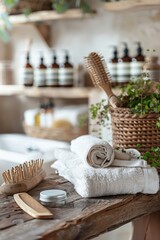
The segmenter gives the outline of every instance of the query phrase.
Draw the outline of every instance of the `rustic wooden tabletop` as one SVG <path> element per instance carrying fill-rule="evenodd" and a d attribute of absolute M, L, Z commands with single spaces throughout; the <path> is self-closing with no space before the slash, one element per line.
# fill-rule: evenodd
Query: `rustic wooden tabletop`
<path fill-rule="evenodd" d="M 29 193 L 31 195 L 38 200 L 40 191 L 47 189 L 61 189 L 67 191 L 68 195 L 67 204 L 59 208 L 48 208 L 54 215 L 53 219 L 44 220 L 34 219 L 30 216 L 22 211 L 15 202 L 12 196 L 0 195 L 0 240 L 34 240 L 38 239 L 53 240 L 81 240 L 90 239 L 106 231 L 109 231 L 118 227 L 138 217 L 149 214 L 158 210 L 160 210 L 160 192 L 154 195 L 146 195 L 142 194 L 130 195 L 124 195 L 95 198 L 83 198 L 74 191 L 73 185 L 63 178 L 53 174 L 50 178 L 46 179 Z"/>

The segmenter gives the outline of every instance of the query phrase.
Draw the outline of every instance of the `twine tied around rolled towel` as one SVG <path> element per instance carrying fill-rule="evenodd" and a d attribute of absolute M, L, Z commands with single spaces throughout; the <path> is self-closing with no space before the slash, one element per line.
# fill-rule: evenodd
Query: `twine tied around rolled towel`
<path fill-rule="evenodd" d="M 114 151 L 112 147 L 111 147 L 109 143 L 105 143 L 107 144 L 96 145 L 92 146 L 88 153 L 87 157 L 87 161 L 90 166 L 97 168 L 103 168 L 107 167 L 111 165 L 114 159 Z"/>

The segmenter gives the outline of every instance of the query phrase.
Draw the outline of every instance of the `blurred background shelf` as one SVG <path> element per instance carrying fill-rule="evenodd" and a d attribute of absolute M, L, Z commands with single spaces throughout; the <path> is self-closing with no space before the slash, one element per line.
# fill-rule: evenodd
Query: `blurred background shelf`
<path fill-rule="evenodd" d="M 54 98 L 69 99 L 82 98 L 80 99 L 88 98 L 91 88 L 81 87 L 83 88 L 77 87 L 65 88 L 53 88 L 47 87 L 42 88 L 33 87 L 29 88 L 24 88 L 24 94 L 29 97 L 49 97 L 49 98 L 53 97 Z"/>
<path fill-rule="evenodd" d="M 160 0 L 131 0 L 127 1 L 125 0 L 123 1 L 115 2 L 105 3 L 105 9 L 108 11 L 120 11 L 132 9 L 145 9 L 152 8 L 156 9 L 159 5 L 160 8 Z"/>
<path fill-rule="evenodd" d="M 24 87 L 20 85 L 0 85 L 0 96 L 11 96 L 23 94 L 24 90 Z"/>
<path fill-rule="evenodd" d="M 82 99 L 87 99 L 92 89 L 92 87 L 82 87 L 60 88 L 56 88 L 46 87 L 42 88 L 32 87 L 30 88 L 24 87 L 20 85 L 1 85 L 0 88 L 0 96 L 4 96 L 23 95 L 29 97 L 43 97 L 67 99 L 77 99 L 75 98 Z"/>

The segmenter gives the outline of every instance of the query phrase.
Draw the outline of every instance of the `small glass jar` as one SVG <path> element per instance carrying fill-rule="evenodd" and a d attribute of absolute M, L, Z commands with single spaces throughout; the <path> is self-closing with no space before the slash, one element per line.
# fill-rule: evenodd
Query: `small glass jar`
<path fill-rule="evenodd" d="M 67 197 L 67 193 L 65 191 L 57 189 L 50 189 L 52 190 L 47 190 L 40 192 L 40 202 L 44 205 L 51 207 L 58 207 L 63 206 L 66 202 Z"/>
<path fill-rule="evenodd" d="M 159 81 L 160 79 L 160 65 L 158 63 L 158 57 L 156 56 L 149 56 L 151 57 L 146 57 L 145 62 L 146 60 L 146 62 L 143 67 L 143 71 L 146 75 L 145 80 Z"/>

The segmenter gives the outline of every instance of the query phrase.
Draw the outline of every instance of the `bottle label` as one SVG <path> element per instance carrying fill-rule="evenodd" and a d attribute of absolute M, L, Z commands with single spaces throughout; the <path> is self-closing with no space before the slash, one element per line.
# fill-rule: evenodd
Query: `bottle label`
<path fill-rule="evenodd" d="M 73 77 L 74 75 L 73 68 L 60 68 L 59 71 L 59 85 L 63 86 L 72 85 L 73 85 Z"/>
<path fill-rule="evenodd" d="M 46 69 L 37 69 L 39 68 L 35 69 L 34 74 L 34 85 L 38 87 L 43 86 L 47 85 L 46 84 Z"/>
<path fill-rule="evenodd" d="M 108 70 L 111 76 L 112 82 L 117 82 L 117 63 L 109 63 L 107 64 Z"/>
<path fill-rule="evenodd" d="M 117 78 L 118 82 L 126 82 L 130 80 L 130 63 L 120 62 L 117 64 Z"/>
<path fill-rule="evenodd" d="M 52 127 L 53 121 L 53 115 L 50 111 L 50 113 L 46 113 L 46 127 L 48 128 Z"/>
<path fill-rule="evenodd" d="M 35 69 L 34 74 L 34 85 L 37 86 L 45 86 L 46 84 L 46 69 Z"/>
<path fill-rule="evenodd" d="M 46 85 L 50 86 L 49 85 L 55 86 L 53 85 L 58 85 L 59 71 L 59 69 L 53 68 L 48 68 L 46 72 Z"/>
<path fill-rule="evenodd" d="M 46 127 L 46 114 L 44 113 L 40 113 L 40 127 Z"/>
<path fill-rule="evenodd" d="M 135 81 L 134 80 L 134 77 L 140 76 L 142 74 L 142 70 L 143 68 L 144 62 L 138 62 L 134 61 L 136 62 L 132 62 L 130 66 L 131 66 L 131 71 L 130 72 L 131 76 L 131 80 Z"/>
<path fill-rule="evenodd" d="M 25 68 L 23 69 L 22 78 L 23 84 L 33 84 L 33 69 L 31 68 Z"/>
<path fill-rule="evenodd" d="M 160 70 L 146 70 L 142 71 L 144 72 L 146 76 L 143 78 L 146 80 L 159 81 L 160 79 Z"/>

